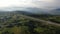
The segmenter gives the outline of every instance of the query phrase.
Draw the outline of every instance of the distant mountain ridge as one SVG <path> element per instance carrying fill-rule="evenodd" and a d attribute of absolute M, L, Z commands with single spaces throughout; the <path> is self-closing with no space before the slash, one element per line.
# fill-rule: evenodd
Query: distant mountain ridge
<path fill-rule="evenodd" d="M 60 15 L 60 8 L 56 9 L 55 9 L 51 11 L 50 10 L 50 14 L 55 15 Z"/>
<path fill-rule="evenodd" d="M 60 8 L 49 11 L 43 10 L 44 9 L 36 8 L 36 7 L 26 7 L 24 8 L 24 7 L 21 7 L 20 9 L 22 8 L 22 10 L 19 10 L 19 8 L 12 8 L 12 10 L 10 10 L 11 8 L 9 9 L 10 11 L 5 11 L 3 10 L 3 11 L 0 11 L 1 14 L 5 12 L 5 13 L 8 12 L 9 13 L 9 12 L 16 12 L 21 14 L 32 15 L 32 14 L 44 14 L 47 15 L 47 14 L 51 14 L 51 15 L 60 15 Z M 7 9 L 8 10 L 8 9 Z M 16 10 L 15 9 L 16 9 Z"/>

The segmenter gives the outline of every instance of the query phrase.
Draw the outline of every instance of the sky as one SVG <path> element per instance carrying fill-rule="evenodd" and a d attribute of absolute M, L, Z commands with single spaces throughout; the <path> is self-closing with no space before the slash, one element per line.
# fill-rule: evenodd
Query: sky
<path fill-rule="evenodd" d="M 47 10 L 52 10 L 53 9 L 60 8 L 60 0 L 0 0 L 0 9 L 10 8 L 17 7 L 34 7 Z"/>

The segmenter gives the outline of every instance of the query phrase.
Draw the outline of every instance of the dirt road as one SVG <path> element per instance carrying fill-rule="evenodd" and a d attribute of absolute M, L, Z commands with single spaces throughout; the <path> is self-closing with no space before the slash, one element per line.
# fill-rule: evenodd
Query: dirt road
<path fill-rule="evenodd" d="M 22 17 L 30 19 L 36 21 L 41 22 L 47 25 L 50 25 L 48 24 L 53 25 L 60 26 L 60 24 L 48 21 L 43 20 L 36 18 L 24 15 L 21 15 Z"/>

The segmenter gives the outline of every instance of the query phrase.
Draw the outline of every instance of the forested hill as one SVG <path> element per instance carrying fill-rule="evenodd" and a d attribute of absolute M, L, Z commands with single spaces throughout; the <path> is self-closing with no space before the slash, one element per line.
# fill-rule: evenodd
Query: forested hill
<path fill-rule="evenodd" d="M 60 33 L 60 24 L 59 23 L 60 23 L 59 19 L 60 20 L 60 16 L 57 16 L 55 15 L 53 16 L 53 15 L 47 15 L 47 14 L 36 15 L 37 14 L 29 13 L 29 12 L 24 12 L 24 11 L 23 12 L 22 11 L 20 12 L 19 11 L 13 11 L 13 12 L 0 12 L 0 34 L 59 34 Z M 57 19 L 57 20 L 56 20 Z M 58 20 L 58 21 L 57 21 Z"/>

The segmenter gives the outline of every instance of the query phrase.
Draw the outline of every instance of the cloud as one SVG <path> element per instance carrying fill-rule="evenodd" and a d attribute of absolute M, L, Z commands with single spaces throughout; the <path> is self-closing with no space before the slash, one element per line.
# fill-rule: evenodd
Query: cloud
<path fill-rule="evenodd" d="M 15 6 L 19 7 L 24 6 L 22 7 L 31 6 L 34 4 L 32 4 L 32 0 L 0 0 L 0 7 L 8 7 Z"/>
<path fill-rule="evenodd" d="M 60 8 L 60 0 L 37 0 L 33 2 L 33 3 L 37 5 L 37 7 L 45 9 L 51 9 Z"/>
<path fill-rule="evenodd" d="M 34 7 L 43 9 L 48 10 L 57 9 L 55 8 L 60 8 L 60 0 L 0 0 L 0 8 L 9 7 Z"/>

